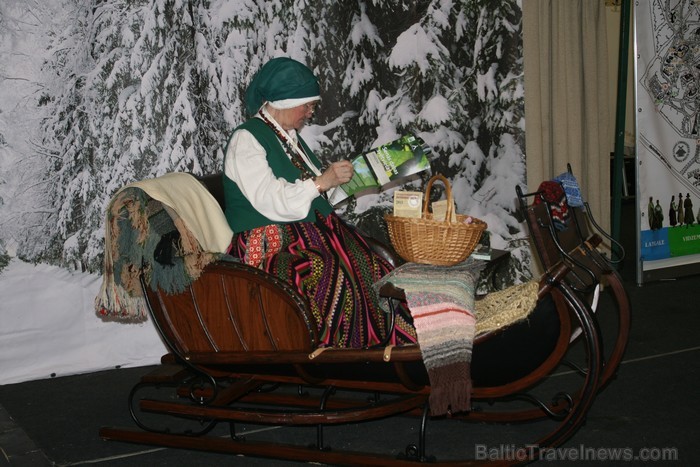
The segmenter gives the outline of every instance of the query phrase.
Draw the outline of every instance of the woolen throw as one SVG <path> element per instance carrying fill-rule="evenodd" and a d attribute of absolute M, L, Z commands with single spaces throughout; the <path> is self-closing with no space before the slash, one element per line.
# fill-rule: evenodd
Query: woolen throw
<path fill-rule="evenodd" d="M 431 389 L 429 400 L 431 416 L 441 415 L 469 410 L 472 387 L 470 373 L 472 349 L 476 328 L 474 297 L 479 274 L 485 263 L 470 258 L 465 262 L 449 267 L 407 263 L 395 269 L 376 284 L 377 290 L 386 282 L 404 290 L 408 307 L 412 316 L 424 364 L 428 373 Z"/>

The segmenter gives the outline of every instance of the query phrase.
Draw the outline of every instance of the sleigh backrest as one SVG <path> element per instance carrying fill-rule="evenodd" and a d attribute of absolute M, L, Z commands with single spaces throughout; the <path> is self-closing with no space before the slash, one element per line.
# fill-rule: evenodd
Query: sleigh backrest
<path fill-rule="evenodd" d="M 220 173 L 216 173 L 211 175 L 199 176 L 197 177 L 199 181 L 203 184 L 216 200 L 219 204 L 225 213 L 225 199 L 223 181 L 223 175 Z"/>
<path fill-rule="evenodd" d="M 595 262 L 591 256 L 590 250 L 596 247 L 600 241 L 600 237 L 594 236 L 587 238 L 581 237 L 572 219 L 565 229 L 559 230 L 554 225 L 546 203 L 525 205 L 523 202 L 523 207 L 534 246 L 545 270 L 550 269 L 563 260 L 572 269 L 566 280 L 575 290 L 588 293 L 601 282 L 604 271 L 603 267 Z"/>

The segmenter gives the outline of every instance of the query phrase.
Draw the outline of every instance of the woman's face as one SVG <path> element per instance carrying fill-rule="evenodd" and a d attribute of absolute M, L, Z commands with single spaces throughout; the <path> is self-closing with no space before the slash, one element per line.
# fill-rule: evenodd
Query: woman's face
<path fill-rule="evenodd" d="M 281 125 L 284 130 L 289 130 L 294 129 L 298 131 L 301 129 L 314 114 L 317 102 L 311 102 L 299 106 L 288 109 L 274 109 L 272 114 L 275 119 Z"/>

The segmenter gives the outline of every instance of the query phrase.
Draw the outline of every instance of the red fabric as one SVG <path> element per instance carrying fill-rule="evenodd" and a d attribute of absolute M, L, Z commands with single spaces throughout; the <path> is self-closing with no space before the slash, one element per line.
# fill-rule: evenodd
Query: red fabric
<path fill-rule="evenodd" d="M 538 195 L 534 199 L 534 204 L 540 204 L 546 201 L 549 207 L 550 212 L 555 228 L 562 230 L 566 228 L 569 216 L 567 199 L 564 190 L 560 183 L 555 181 L 546 181 L 541 183 L 538 189 Z"/>

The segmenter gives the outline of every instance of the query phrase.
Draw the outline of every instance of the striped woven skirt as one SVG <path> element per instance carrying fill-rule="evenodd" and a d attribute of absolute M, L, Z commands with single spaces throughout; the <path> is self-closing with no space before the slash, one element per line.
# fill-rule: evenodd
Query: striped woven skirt
<path fill-rule="evenodd" d="M 317 221 L 264 226 L 237 234 L 230 254 L 239 257 L 248 264 L 262 269 L 294 286 L 302 296 L 307 297 L 318 327 L 319 345 L 349 348 L 362 348 L 382 342 L 387 333 L 387 315 L 379 306 L 378 298 L 372 285 L 392 269 L 391 265 L 372 251 L 363 238 L 333 213 L 325 217 L 317 212 Z M 416 336 L 409 313 L 404 307 L 397 307 L 394 332 L 390 344 L 397 345 L 415 342 Z"/>

